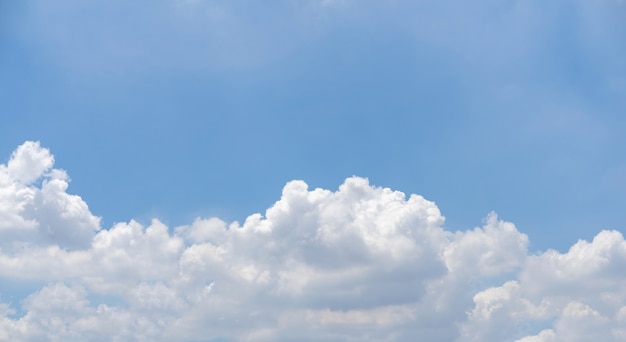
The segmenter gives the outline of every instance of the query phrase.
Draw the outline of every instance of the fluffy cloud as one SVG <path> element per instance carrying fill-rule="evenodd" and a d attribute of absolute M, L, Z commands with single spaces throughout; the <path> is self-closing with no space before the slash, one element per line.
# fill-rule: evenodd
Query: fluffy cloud
<path fill-rule="evenodd" d="M 0 245 L 3 249 L 10 248 L 21 248 L 25 245 L 57 245 L 62 248 L 76 248 L 88 246 L 96 231 L 100 230 L 100 219 L 91 214 L 86 203 L 79 196 L 69 195 L 66 191 L 69 179 L 65 171 L 58 169 L 52 169 L 54 158 L 50 153 L 48 149 L 42 148 L 38 142 L 26 142 L 15 150 L 6 165 L 0 165 Z M 40 185 L 34 183 L 43 178 Z"/>
<path fill-rule="evenodd" d="M 528 238 L 511 223 L 499 220 L 495 212 L 488 215 L 483 226 L 460 232 L 447 231 L 437 205 L 424 198 L 370 185 L 366 178 L 350 177 L 337 190 L 311 189 L 302 180 L 287 183 L 280 199 L 263 214 L 252 214 L 242 223 L 200 218 L 187 226 L 169 227 L 154 219 L 147 227 L 133 220 L 104 229 L 79 196 L 67 194 L 68 178 L 63 170 L 53 169 L 54 157 L 37 143 L 27 141 L 14 152 L 6 165 L 0 165 L 0 282 L 34 289 L 19 301 L 5 300 L 17 292 L 8 285 L 0 287 L 0 340 L 23 341 L 111 341 L 227 340 L 232 341 L 364 341 L 400 341 L 420 339 L 442 341 L 623 341 L 626 335 L 626 287 L 622 270 L 626 267 L 626 243 L 619 231 L 601 231 L 592 242 L 580 241 L 565 254 L 550 250 L 540 254 L 528 255 Z"/>

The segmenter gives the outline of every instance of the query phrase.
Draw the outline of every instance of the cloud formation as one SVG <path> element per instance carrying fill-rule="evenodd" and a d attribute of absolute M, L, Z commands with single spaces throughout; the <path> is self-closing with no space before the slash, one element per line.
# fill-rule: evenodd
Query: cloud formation
<path fill-rule="evenodd" d="M 435 204 L 421 197 L 370 185 L 366 178 L 348 177 L 338 190 L 310 189 L 302 180 L 286 183 L 280 199 L 263 214 L 251 214 L 242 224 L 213 218 L 200 218 L 186 226 L 168 227 L 156 219 L 146 226 L 133 220 L 104 229 L 79 196 L 67 194 L 69 178 L 64 171 L 53 168 L 54 157 L 37 142 L 26 142 L 15 150 L 6 165 L 0 165 L 0 282 L 36 289 L 19 300 L 9 300 L 15 291 L 8 285 L 0 286 L 0 340 L 5 341 L 208 341 L 402 341 L 422 339 L 432 341 L 623 341 L 626 337 L 626 289 L 623 272 L 626 267 L 626 241 L 618 231 L 601 231 L 591 242 L 579 241 L 565 254 L 552 250 L 537 254 L 528 254 L 528 237 L 491 212 L 480 227 L 455 233 L 444 229 L 444 218 Z"/>
<path fill-rule="evenodd" d="M 12 154 L 6 165 L 0 165 L 0 247 L 10 251 L 35 245 L 45 245 L 54 244 L 62 248 L 74 249 L 84 247 L 88 247 L 96 231 L 100 229 L 100 219 L 91 214 L 86 203 L 78 196 L 66 193 L 69 179 L 65 171 L 58 169 L 52 169 L 54 158 L 47 149 L 41 147 L 39 143 L 29 141 L 18 147 Z M 43 178 L 40 185 L 34 183 Z"/>

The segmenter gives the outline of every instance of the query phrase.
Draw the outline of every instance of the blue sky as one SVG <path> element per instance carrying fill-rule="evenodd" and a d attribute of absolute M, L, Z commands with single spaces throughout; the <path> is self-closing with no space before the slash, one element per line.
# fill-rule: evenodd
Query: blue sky
<path fill-rule="evenodd" d="M 418 2 L 396 1 L 389 3 L 339 1 L 320 4 L 310 1 L 245 2 L 193 1 L 122 2 L 36 1 L 20 3 L 2 2 L 2 128 L 0 142 L 5 156 L 24 140 L 39 140 L 55 152 L 60 166 L 71 171 L 73 192 L 80 193 L 108 224 L 134 217 L 145 219 L 155 216 L 177 224 L 199 215 L 215 214 L 237 220 L 271 205 L 284 182 L 302 178 L 314 186 L 334 188 L 352 174 L 367 177 L 375 184 L 422 195 L 440 204 L 452 229 L 472 228 L 492 209 L 524 228 L 538 249 L 564 247 L 603 228 L 623 229 L 626 158 L 624 154 L 626 51 L 623 3 L 615 1 L 536 1 Z"/>
<path fill-rule="evenodd" d="M 3 122 L 1 147 L 6 155 L 26 139 L 39 140 L 56 154 L 59 166 L 71 171 L 72 186 L 107 223 L 155 216 L 178 225 L 196 216 L 212 215 L 239 220 L 270 205 L 286 181 L 303 178 L 312 186 L 335 188 L 349 175 L 368 177 L 372 183 L 426 196 L 440 205 L 452 229 L 472 228 L 492 209 L 530 234 L 534 248 L 565 248 L 580 238 L 589 238 L 601 228 L 624 229 L 625 126 L 626 28 L 623 3 L 615 1 L 538 1 L 418 2 L 396 1 L 388 3 L 339 1 L 320 4 L 310 1 L 245 2 L 196 1 L 116 2 L 2 2 L 1 76 Z"/>
<path fill-rule="evenodd" d="M 626 232 L 626 2 L 617 0 L 401 1 L 310 0 L 244 1 L 199 0 L 109 1 L 0 1 L 0 152 L 8 170 L 27 170 L 10 164 L 10 160 L 23 160 L 14 151 L 26 141 L 40 141 L 42 146 L 25 145 L 24 152 L 48 148 L 55 158 L 54 167 L 66 170 L 71 181 L 67 194 L 77 194 L 88 205 L 79 227 L 92 227 L 92 214 L 100 218 L 97 229 L 116 231 L 112 225 L 137 220 L 147 229 L 155 217 L 167 225 L 172 239 L 180 233 L 191 244 L 193 228 L 175 228 L 191 224 L 198 216 L 243 224 L 251 213 L 264 213 L 289 192 L 280 191 L 291 180 L 304 180 L 311 190 L 318 187 L 335 191 L 353 175 L 369 178 L 369 185 L 420 195 L 435 203 L 445 218 L 441 228 L 460 239 L 480 225 L 484 232 L 510 232 L 485 218 L 493 211 L 528 237 L 528 258 L 552 248 L 564 254 L 580 239 L 591 241 L 604 229 Z M 64 177 L 42 173 L 43 182 L 12 186 L 45 192 L 43 183 L 66 182 Z M 61 284 L 36 292 L 44 296 L 48 290 L 69 293 Z M 522 284 L 531 271 L 520 271 L 516 279 Z M 17 171 L 7 171 L 11 180 Z"/>

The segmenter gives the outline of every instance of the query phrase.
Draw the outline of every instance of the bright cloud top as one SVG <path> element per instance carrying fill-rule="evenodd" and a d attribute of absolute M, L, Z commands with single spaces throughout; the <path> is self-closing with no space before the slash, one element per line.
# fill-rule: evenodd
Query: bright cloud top
<path fill-rule="evenodd" d="M 622 341 L 626 339 L 626 289 L 623 272 L 626 266 L 626 242 L 618 231 L 601 231 L 591 242 L 580 241 L 564 254 L 551 250 L 541 254 L 528 255 L 528 238 L 511 223 L 499 220 L 494 213 L 488 215 L 482 227 L 462 232 L 445 231 L 443 218 L 436 204 L 421 197 L 370 185 L 366 178 L 350 177 L 335 191 L 320 189 L 309 190 L 306 182 L 292 181 L 284 187 L 281 198 L 263 214 L 251 214 L 243 224 L 212 218 L 198 219 L 189 225 L 169 228 L 155 219 L 147 227 L 133 220 L 104 229 L 79 196 L 67 194 L 68 178 L 64 171 L 53 168 L 54 157 L 37 142 L 26 142 L 15 150 L 6 165 L 0 165 L 0 275 L 2 290 L 0 304 L 0 340 L 21 341 L 113 341 L 224 341 L 405 341 L 414 340 L 445 341 Z M 7 300 L 19 286 L 37 289 L 20 300 Z"/>

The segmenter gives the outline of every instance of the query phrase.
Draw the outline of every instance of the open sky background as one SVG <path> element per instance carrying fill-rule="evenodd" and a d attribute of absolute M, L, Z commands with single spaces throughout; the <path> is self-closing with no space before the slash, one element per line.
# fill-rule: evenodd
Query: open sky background
<path fill-rule="evenodd" d="M 490 222 L 486 217 L 493 211 L 528 236 L 530 254 L 553 249 L 564 253 L 581 238 L 590 241 L 603 229 L 626 232 L 626 2 L 618 0 L 535 0 L 417 1 L 291 0 L 262 1 L 176 0 L 132 1 L 110 0 L 18 1 L 0 0 L 0 162 L 9 166 L 13 151 L 26 141 L 39 141 L 55 155 L 54 167 L 67 170 L 71 181 L 67 193 L 80 195 L 92 214 L 101 218 L 97 228 L 107 230 L 116 223 L 136 220 L 147 227 L 154 217 L 168 225 L 169 233 L 199 217 L 244 222 L 251 213 L 263 213 L 281 198 L 281 190 L 290 180 L 304 180 L 311 190 L 318 187 L 334 191 L 351 176 L 368 177 L 370 185 L 424 196 L 440 209 L 447 232 L 464 231 Z"/>
<path fill-rule="evenodd" d="M 624 3 L 619 1 L 310 1 L 74 1 L 0 1 L 0 99 L 2 114 L 0 149 L 6 157 L 24 140 L 39 140 L 56 154 L 58 166 L 71 171 L 72 191 L 81 195 L 109 227 L 113 222 L 158 217 L 175 225 L 209 214 L 239 220 L 272 204 L 287 180 L 302 179 L 313 187 L 335 188 L 349 175 L 368 177 L 373 184 L 422 195 L 440 205 L 451 229 L 471 229 L 492 209 L 530 235 L 534 249 L 566 248 L 579 238 L 590 238 L 600 229 L 626 229 L 626 172 L 626 25 Z"/>

